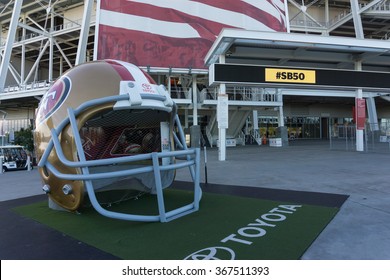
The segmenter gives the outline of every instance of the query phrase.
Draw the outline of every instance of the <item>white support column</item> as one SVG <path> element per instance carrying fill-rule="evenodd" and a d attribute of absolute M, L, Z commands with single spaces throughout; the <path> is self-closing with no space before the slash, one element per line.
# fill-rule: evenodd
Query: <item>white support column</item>
<path fill-rule="evenodd" d="M 356 125 L 356 151 L 364 151 L 364 132 L 362 129 L 358 129 Z M 356 99 L 360 99 L 363 98 L 362 89 L 357 89 L 356 95 Z M 357 108 L 356 109 L 357 111 Z"/>
<path fill-rule="evenodd" d="M 59 69 L 60 67 L 59 71 L 60 77 L 63 73 L 63 57 L 58 58 L 60 59 L 60 64 Z"/>
<path fill-rule="evenodd" d="M 328 23 L 330 19 L 329 14 L 330 14 L 329 11 L 329 0 L 325 0 L 325 22 Z"/>
<path fill-rule="evenodd" d="M 358 127 L 356 124 L 356 151 L 364 151 L 364 132 L 362 129 L 358 129 Z M 360 88 L 356 90 L 356 96 L 355 100 L 363 98 L 363 90 Z M 362 65 L 361 61 L 357 61 L 355 64 L 355 70 L 360 71 L 362 70 Z M 356 107 L 355 107 L 357 112 L 358 108 Z"/>
<path fill-rule="evenodd" d="M 82 23 L 80 36 L 77 53 L 75 64 L 76 65 L 83 63 L 86 61 L 86 48 L 89 34 L 90 26 L 91 15 L 94 1 L 92 0 L 85 0 L 84 3 L 84 10 L 83 19 Z"/>
<path fill-rule="evenodd" d="M 225 161 L 226 159 L 226 130 L 228 127 L 228 98 L 226 92 L 226 85 L 221 83 L 219 87 L 220 91 L 218 96 L 217 111 L 218 132 L 219 150 L 218 157 L 219 161 Z"/>
<path fill-rule="evenodd" d="M 358 1 L 354 0 L 350 0 L 351 6 L 351 10 L 353 18 L 354 27 L 355 31 L 355 37 L 359 39 L 364 39 L 364 36 L 363 27 L 360 15 L 359 9 L 359 5 Z"/>
<path fill-rule="evenodd" d="M 192 94 L 193 112 L 193 125 L 198 125 L 198 106 L 197 89 L 197 79 L 196 75 L 193 75 L 192 78 Z"/>
<path fill-rule="evenodd" d="M 286 12 L 286 29 L 287 33 L 290 33 L 290 22 L 289 13 Z M 286 11 L 290 10 L 288 8 L 288 2 L 290 1 L 284 1 L 285 8 L 285 12 Z"/>
<path fill-rule="evenodd" d="M 220 161 L 225 161 L 226 159 L 226 129 L 224 128 L 219 128 L 218 132 L 219 142 L 218 159 Z"/>
<path fill-rule="evenodd" d="M 31 158 L 29 154 L 27 157 L 26 165 L 27 163 L 27 170 L 30 171 L 31 171 Z"/>
<path fill-rule="evenodd" d="M 325 23 L 329 23 L 330 19 L 329 14 L 329 0 L 325 0 L 325 7 L 324 5 L 325 11 Z M 323 30 L 322 35 L 329 35 L 329 31 L 327 30 L 325 31 L 324 32 Z"/>
<path fill-rule="evenodd" d="M 252 117 L 253 121 L 252 119 L 253 125 L 252 124 L 253 130 L 257 130 L 259 129 L 258 122 L 258 112 L 257 110 L 253 110 L 252 115 Z"/>
<path fill-rule="evenodd" d="M 54 39 L 51 34 L 49 40 L 50 43 L 49 52 L 49 73 L 48 79 L 50 83 L 53 81 L 53 69 L 54 47 Z"/>
<path fill-rule="evenodd" d="M 21 61 L 20 78 L 20 83 L 23 87 L 24 90 L 25 88 L 25 57 L 26 47 L 25 43 L 22 43 L 22 48 Z M 26 30 L 24 27 L 22 30 L 22 35 L 24 41 L 26 34 Z M 23 14 L 23 24 L 26 24 L 26 16 L 27 15 Z"/>
<path fill-rule="evenodd" d="M 279 127 L 283 127 L 285 126 L 284 121 L 284 117 L 283 106 L 279 106 L 278 109 L 278 125 Z"/>
<path fill-rule="evenodd" d="M 366 98 L 366 102 L 368 115 L 368 121 L 370 125 L 370 130 L 372 131 L 376 131 L 380 130 L 379 127 L 377 114 L 375 101 L 374 97 L 370 96 L 371 97 Z"/>
<path fill-rule="evenodd" d="M 167 89 L 171 97 L 172 97 L 171 88 L 171 77 L 169 74 L 167 77 Z"/>
<path fill-rule="evenodd" d="M 285 126 L 284 121 L 283 103 L 283 95 L 281 90 L 277 89 L 275 89 L 276 100 L 279 102 L 282 102 L 282 105 L 277 108 L 278 110 L 278 125 L 279 127 L 283 127 Z"/>
<path fill-rule="evenodd" d="M 224 84 L 220 84 L 219 86 L 219 90 L 217 108 L 218 135 L 219 147 L 218 157 L 219 161 L 225 161 L 226 159 L 226 130 L 228 127 L 228 100 L 226 92 L 226 85 Z M 219 58 L 219 62 L 221 63 L 225 63 L 225 55 L 220 55 Z"/>
<path fill-rule="evenodd" d="M 53 28 L 54 26 L 54 14 L 51 9 L 50 13 L 50 17 L 51 23 L 49 39 L 50 43 L 49 52 L 49 75 L 48 79 L 50 83 L 53 81 L 53 70 L 54 46 L 54 41 L 53 34 L 52 34 L 54 30 Z"/>
<path fill-rule="evenodd" d="M 6 44 L 5 47 L 3 54 L 3 58 L 1 62 L 0 69 L 0 90 L 3 90 L 4 88 L 10 60 L 14 42 L 18 24 L 19 19 L 21 11 L 21 7 L 23 3 L 23 0 L 16 0 L 14 6 L 10 24 L 9 27 Z"/>

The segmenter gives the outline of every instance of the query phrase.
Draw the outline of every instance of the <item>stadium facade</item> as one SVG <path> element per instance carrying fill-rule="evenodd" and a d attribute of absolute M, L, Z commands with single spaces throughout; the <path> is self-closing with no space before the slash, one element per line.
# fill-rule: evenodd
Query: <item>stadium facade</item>
<path fill-rule="evenodd" d="M 0 72 L 0 133 L 7 143 L 14 132 L 33 124 L 36 109 L 43 94 L 63 72 L 80 63 L 97 59 L 121 59 L 140 65 L 160 83 L 165 84 L 179 107 L 184 127 L 200 126 L 203 143 L 212 146 L 233 146 L 251 143 L 262 144 L 264 140 L 281 139 L 280 145 L 288 145 L 288 140 L 307 139 L 353 139 L 356 150 L 363 151 L 368 138 L 378 142 L 390 141 L 390 84 L 386 78 L 390 71 L 390 0 L 341 0 L 207 1 L 181 1 L 177 8 L 169 1 L 100 1 L 60 0 L 54 1 L 8 0 L 0 2 L 0 18 L 1 30 L 0 49 L 2 54 Z M 232 81 L 215 81 L 215 66 L 220 64 L 268 67 L 286 75 L 302 75 L 314 70 L 318 78 L 322 70 L 333 71 L 326 76 L 331 82 L 325 85 L 315 82 L 293 83 L 267 80 L 244 82 L 238 78 L 240 73 L 234 68 Z M 370 72 L 379 73 L 368 86 L 360 83 L 353 85 L 339 81 L 340 71 L 361 72 L 369 77 Z M 357 114 L 364 117 L 363 127 L 357 127 Z M 224 115 L 217 115 L 217 107 Z M 234 18 L 239 13 L 238 21 Z"/>

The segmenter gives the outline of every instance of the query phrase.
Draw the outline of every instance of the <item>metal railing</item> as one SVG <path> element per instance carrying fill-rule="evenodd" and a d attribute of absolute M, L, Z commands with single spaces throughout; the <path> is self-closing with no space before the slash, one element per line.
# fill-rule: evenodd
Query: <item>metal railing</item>
<path fill-rule="evenodd" d="M 316 29 L 321 28 L 327 28 L 341 21 L 352 14 L 351 9 L 347 9 L 343 10 L 338 14 L 327 22 L 314 22 L 313 20 L 309 19 L 295 19 L 290 21 L 290 26 L 295 27 L 304 27 Z M 389 12 L 390 14 L 390 1 L 384 1 L 375 5 L 367 10 L 366 12 Z M 370 4 L 371 3 L 360 3 L 359 5 L 360 9 L 361 9 Z"/>
<path fill-rule="evenodd" d="M 226 87 L 226 93 L 229 97 L 229 100 L 244 101 L 251 101 L 272 102 L 276 102 L 280 100 L 279 95 L 280 95 L 275 89 L 267 88 L 253 87 L 237 86 L 232 87 Z M 217 100 L 218 96 L 218 88 L 214 87 L 208 87 L 197 91 L 198 97 L 198 103 L 201 103 L 205 100 Z M 192 99 L 192 88 L 187 90 L 181 87 L 172 87 L 170 92 L 172 98 L 181 99 Z"/>
<path fill-rule="evenodd" d="M 58 25 L 54 26 L 53 29 L 49 28 L 45 28 L 47 33 L 54 32 L 69 30 L 75 28 L 81 28 L 83 19 L 77 19 L 79 20 L 69 21 L 68 22 Z M 20 42 L 31 39 L 41 36 L 42 35 L 34 32 L 32 32 L 22 36 L 16 37 L 15 39 L 15 43 Z M 5 46 L 6 42 L 6 38 L 2 37 L 0 41 L 0 45 L 1 47 Z M 96 20 L 96 16 L 94 14 L 91 19 L 91 24 L 94 24 Z"/>
<path fill-rule="evenodd" d="M 6 86 L 3 90 L 3 92 L 15 92 L 32 90 L 39 89 L 46 89 L 50 87 L 52 83 L 46 80 L 41 80 L 39 81 L 35 81 L 28 83 L 24 85 L 10 85 Z"/>
<path fill-rule="evenodd" d="M 367 123 L 365 126 L 363 137 L 364 137 L 364 152 L 381 152 L 390 153 L 390 124 L 376 124 L 378 123 L 372 124 Z M 330 131 L 329 144 L 331 150 L 337 150 L 356 151 L 356 126 L 353 124 L 349 124 L 347 125 L 338 125 L 330 126 L 329 131 Z M 377 129 L 379 126 L 379 130 Z"/>

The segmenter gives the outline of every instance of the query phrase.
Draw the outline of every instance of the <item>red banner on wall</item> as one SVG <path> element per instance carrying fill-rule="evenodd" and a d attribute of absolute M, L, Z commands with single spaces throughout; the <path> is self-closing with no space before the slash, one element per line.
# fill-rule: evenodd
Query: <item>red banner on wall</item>
<path fill-rule="evenodd" d="M 355 101 L 355 110 L 354 115 L 357 129 L 360 130 L 361 130 L 365 129 L 366 115 L 366 106 L 365 99 L 361 98 L 356 98 Z"/>
<path fill-rule="evenodd" d="M 285 0 L 101 0 L 97 20 L 98 31 L 97 36 L 97 59 L 117 59 L 133 63 L 139 66 L 165 68 L 205 69 L 203 60 L 211 46 L 223 28 L 235 28 L 251 30 L 286 32 Z"/>

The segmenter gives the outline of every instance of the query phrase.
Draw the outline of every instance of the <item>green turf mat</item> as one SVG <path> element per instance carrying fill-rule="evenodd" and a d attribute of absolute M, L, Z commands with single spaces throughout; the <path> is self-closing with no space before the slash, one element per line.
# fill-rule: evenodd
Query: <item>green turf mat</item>
<path fill-rule="evenodd" d="M 85 243 L 123 259 L 183 259 L 189 256 L 195 258 L 240 259 L 244 260 L 253 259 L 299 259 L 305 251 L 337 213 L 339 208 L 325 207 L 292 203 L 207 193 L 203 193 L 199 211 L 167 223 L 151 223 L 131 222 L 111 219 L 101 216 L 93 208 L 88 208 L 80 214 L 50 210 L 45 201 L 12 209 L 17 213 L 37 221 Z M 117 205 L 113 205 L 111 210 L 144 213 L 157 211 L 155 196 L 147 195 L 135 200 L 131 200 Z M 167 208 L 175 207 L 186 204 L 192 199 L 192 192 L 180 190 L 166 189 L 164 193 Z"/>

